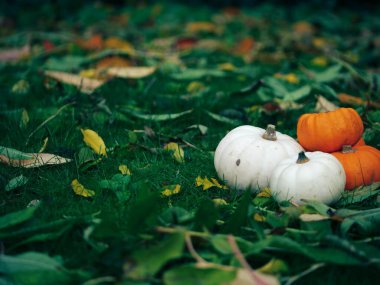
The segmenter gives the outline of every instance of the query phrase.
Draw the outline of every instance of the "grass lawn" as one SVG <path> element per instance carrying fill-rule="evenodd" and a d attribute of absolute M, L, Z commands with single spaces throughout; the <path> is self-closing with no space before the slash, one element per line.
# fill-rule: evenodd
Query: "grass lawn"
<path fill-rule="evenodd" d="M 41 3 L 33 7 L 4 5 L 0 18 L 0 126 L 0 258 L 0 284 L 206 284 L 377 284 L 380 277 L 380 184 L 376 183 L 347 192 L 331 208 L 320 202 L 309 201 L 302 205 L 287 202 L 277 203 L 268 191 L 241 191 L 227 186 L 215 171 L 213 156 L 219 142 L 229 131 L 240 125 L 251 125 L 263 128 L 274 123 L 278 131 L 297 139 L 297 121 L 302 114 L 328 111 L 338 107 L 351 107 L 359 113 L 364 123 L 363 137 L 367 145 L 380 148 L 380 20 L 377 7 L 320 7 L 313 4 L 290 7 L 273 3 L 236 7 L 188 5 L 165 1 L 150 5 L 90 3 L 81 5 L 71 2 Z"/>

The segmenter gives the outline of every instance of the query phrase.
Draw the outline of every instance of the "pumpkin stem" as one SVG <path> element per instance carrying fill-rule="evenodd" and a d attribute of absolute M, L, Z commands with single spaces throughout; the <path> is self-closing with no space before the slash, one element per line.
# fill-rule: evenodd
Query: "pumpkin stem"
<path fill-rule="evenodd" d="M 263 138 L 267 140 L 276 141 L 277 139 L 276 134 L 275 125 L 269 124 L 268 125 L 265 132 L 262 136 Z"/>
<path fill-rule="evenodd" d="M 303 151 L 298 154 L 298 158 L 296 162 L 298 164 L 302 164 L 307 162 L 311 160 L 306 156 L 304 151 Z"/>
<path fill-rule="evenodd" d="M 342 153 L 346 154 L 344 153 L 353 153 L 355 152 L 355 148 L 354 150 L 351 145 L 343 145 L 342 152 Z"/>

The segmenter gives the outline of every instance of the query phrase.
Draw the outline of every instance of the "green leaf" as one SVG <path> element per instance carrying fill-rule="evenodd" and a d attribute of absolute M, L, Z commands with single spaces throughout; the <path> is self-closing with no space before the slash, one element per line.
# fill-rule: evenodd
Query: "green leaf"
<path fill-rule="evenodd" d="M 355 227 L 355 230 L 364 235 L 376 234 L 380 233 L 380 208 L 375 208 L 375 209 L 356 211 L 357 210 L 339 209 L 336 211 L 336 215 L 344 218 L 343 222 L 342 222 L 340 227 L 341 231 L 344 235 L 348 233 L 351 229 Z"/>
<path fill-rule="evenodd" d="M 283 100 L 288 101 L 296 101 L 304 98 L 309 95 L 311 91 L 311 87 L 308 85 L 306 85 L 294 91 L 286 93 L 283 99 Z"/>
<path fill-rule="evenodd" d="M 215 250 L 222 254 L 233 254 L 233 252 L 231 246 L 228 241 L 228 235 L 217 234 L 212 236 L 210 240 L 211 244 Z M 251 242 L 239 237 L 235 237 L 235 240 L 238 245 L 238 246 L 242 253 L 244 253 L 248 251 L 255 246 L 252 242 Z"/>
<path fill-rule="evenodd" d="M 223 77 L 227 74 L 226 73 L 220 70 L 206 69 L 186 69 L 179 73 L 172 74 L 171 77 L 178 80 L 194 80 L 203 79 L 203 78 L 208 76 L 217 77 Z"/>
<path fill-rule="evenodd" d="M 83 64 L 86 62 L 86 58 L 79 56 L 68 55 L 61 58 L 52 58 L 48 59 L 44 65 L 44 69 L 50 70 L 63 71 L 71 71 L 77 69 Z"/>
<path fill-rule="evenodd" d="M 21 175 L 11 179 L 7 184 L 5 187 L 5 191 L 10 191 L 15 189 L 24 185 L 28 182 L 29 179 L 23 175 Z"/>
<path fill-rule="evenodd" d="M 193 112 L 193 110 L 189 110 L 182 112 L 178 113 L 166 114 L 143 114 L 135 112 L 128 111 L 127 113 L 133 116 L 134 117 L 145 120 L 156 121 L 164 121 L 173 120 L 183 116 L 189 114 Z"/>
<path fill-rule="evenodd" d="M 0 230 L 19 224 L 28 220 L 32 218 L 34 214 L 38 207 L 29 207 L 19 211 L 13 212 L 0 217 Z"/>
<path fill-rule="evenodd" d="M 35 252 L 28 252 L 15 256 L 3 255 L 5 254 L 0 255 L 0 273 L 13 283 L 10 284 L 34 285 L 45 284 L 65 284 L 70 282 L 70 277 L 69 273 L 62 265 L 62 263 L 44 254 Z"/>
<path fill-rule="evenodd" d="M 33 159 L 33 156 L 31 154 L 27 154 L 17 150 L 16 149 L 8 148 L 0 146 L 0 156 L 3 155 L 12 160 L 28 160 Z"/>
<path fill-rule="evenodd" d="M 100 187 L 104 189 L 109 189 L 113 191 L 116 195 L 119 201 L 122 202 L 129 200 L 131 193 L 128 188 L 129 182 L 130 184 L 131 177 L 130 175 L 116 174 L 111 178 L 113 179 L 109 180 L 104 180 L 100 181 Z"/>
<path fill-rule="evenodd" d="M 173 234 L 158 244 L 150 247 L 146 249 L 141 249 L 134 252 L 131 256 L 131 261 L 130 268 L 125 264 L 126 272 L 126 277 L 133 279 L 139 279 L 153 277 L 160 269 L 163 266 L 169 261 L 176 258 L 180 257 L 182 254 L 185 242 L 183 234 Z"/>
<path fill-rule="evenodd" d="M 344 206 L 356 203 L 359 203 L 367 199 L 377 195 L 380 193 L 380 182 L 376 182 L 368 186 L 361 186 L 351 191 L 346 191 L 344 192 L 342 198 L 334 205 L 338 208 Z"/>
<path fill-rule="evenodd" d="M 316 73 L 314 78 L 316 82 L 322 83 L 329 82 L 335 80 L 340 75 L 340 71 L 342 67 L 341 65 L 335 65 L 322 72 L 318 73 Z"/>
<path fill-rule="evenodd" d="M 228 124 L 236 126 L 240 124 L 242 123 L 240 121 L 231 119 L 227 117 L 223 116 L 207 111 L 205 111 L 210 117 L 219 122 Z"/>

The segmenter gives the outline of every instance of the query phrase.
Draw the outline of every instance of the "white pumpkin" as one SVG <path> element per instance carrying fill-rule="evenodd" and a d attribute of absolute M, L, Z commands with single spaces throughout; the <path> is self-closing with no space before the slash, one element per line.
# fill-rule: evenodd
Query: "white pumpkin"
<path fill-rule="evenodd" d="M 252 126 L 245 125 L 236 128 L 229 132 L 220 142 L 215 152 L 214 161 L 215 168 L 219 177 L 227 183 L 230 187 L 243 190 L 250 189 L 254 191 L 269 186 L 269 181 L 273 170 L 280 161 L 298 153 L 304 149 L 291 137 L 275 131 L 275 125 L 268 125 L 267 130 Z"/>
<path fill-rule="evenodd" d="M 336 202 L 341 196 L 344 190 L 346 179 L 345 171 L 340 163 L 333 155 L 322 152 L 302 152 L 298 155 L 284 160 L 274 169 L 270 182 L 270 187 L 273 197 L 279 202 L 286 200 L 290 200 L 296 203 L 302 203 L 301 199 L 316 200 L 328 204 Z"/>

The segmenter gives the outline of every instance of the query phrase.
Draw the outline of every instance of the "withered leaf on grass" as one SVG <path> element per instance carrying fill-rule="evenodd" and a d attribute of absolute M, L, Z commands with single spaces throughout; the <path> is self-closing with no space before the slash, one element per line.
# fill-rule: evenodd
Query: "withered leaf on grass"
<path fill-rule="evenodd" d="M 71 159 L 65 158 L 54 154 L 44 153 L 24 153 L 14 149 L 4 147 L 0 147 L 0 162 L 16 167 L 32 168 L 36 167 L 40 167 L 46 165 L 51 165 L 62 164 L 67 163 L 71 161 Z"/>
<path fill-rule="evenodd" d="M 77 195 L 85 197 L 91 197 L 95 195 L 95 192 L 92 190 L 86 188 L 76 179 L 74 179 L 71 184 L 72 189 L 76 195 Z"/>
<path fill-rule="evenodd" d="M 30 47 L 29 45 L 25 45 L 24 47 L 18 48 L 4 49 L 0 50 L 0 62 L 3 62 L 16 61 L 25 57 L 29 56 L 30 52 Z"/>
<path fill-rule="evenodd" d="M 161 193 L 163 196 L 168 197 L 177 194 L 181 191 L 181 185 L 177 184 L 175 185 L 167 185 L 163 187 Z"/>
<path fill-rule="evenodd" d="M 102 138 L 94 131 L 89 129 L 81 129 L 81 131 L 83 135 L 83 140 L 86 144 L 88 146 L 96 153 L 100 155 L 107 156 L 105 143 L 104 142 Z"/>
<path fill-rule="evenodd" d="M 184 152 L 182 148 L 177 143 L 171 142 L 164 146 L 164 149 L 167 151 L 171 151 L 173 156 L 178 163 L 183 163 L 185 162 L 184 157 Z"/>
<path fill-rule="evenodd" d="M 228 189 L 228 187 L 224 185 L 222 185 L 214 178 L 208 179 L 207 177 L 203 178 L 199 176 L 196 179 L 195 183 L 197 187 L 202 186 L 204 191 L 210 188 L 215 187 L 222 189 Z"/>
<path fill-rule="evenodd" d="M 132 66 L 128 66 L 130 67 L 114 67 L 108 68 L 106 72 L 108 75 L 122 78 L 126 78 L 137 79 L 146 77 L 154 73 L 157 67 Z"/>
<path fill-rule="evenodd" d="M 88 94 L 90 94 L 96 89 L 103 85 L 106 81 L 95 79 L 86 78 L 79 75 L 64 72 L 56 71 L 45 71 L 44 74 L 48 77 L 56 80 L 60 82 L 78 87 L 81 92 Z"/>
<path fill-rule="evenodd" d="M 320 95 L 317 98 L 317 103 L 315 109 L 318 112 L 325 112 L 332 111 L 338 109 L 338 106 L 337 106 L 333 103 L 326 99 L 324 96 Z"/>

